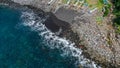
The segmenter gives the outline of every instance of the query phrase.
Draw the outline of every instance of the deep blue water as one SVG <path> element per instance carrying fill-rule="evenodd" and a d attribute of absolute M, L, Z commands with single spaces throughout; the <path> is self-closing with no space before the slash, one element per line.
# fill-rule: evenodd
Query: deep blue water
<path fill-rule="evenodd" d="M 7 7 L 0 7 L 0 68 L 75 68 L 74 61 L 70 57 L 66 57 L 60 56 L 60 51 L 56 49 L 51 49 L 48 47 L 44 45 L 46 45 L 43 40 L 44 38 L 40 36 L 39 36 L 37 32 L 32 31 L 27 27 L 20 25 L 22 22 L 20 18 L 21 14 L 21 12 L 17 10 L 11 9 Z"/>

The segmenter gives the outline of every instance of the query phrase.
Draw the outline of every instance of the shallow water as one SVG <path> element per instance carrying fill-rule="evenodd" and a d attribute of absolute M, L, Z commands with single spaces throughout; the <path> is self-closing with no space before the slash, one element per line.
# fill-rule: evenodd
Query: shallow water
<path fill-rule="evenodd" d="M 36 21 L 35 17 L 36 18 L 35 14 L 31 11 L 20 11 L 12 9 L 3 6 L 1 7 L 0 8 L 0 68 L 78 68 L 80 64 L 83 68 L 98 68 L 95 63 L 85 58 L 81 55 L 82 51 L 83 50 L 74 47 L 74 43 L 71 42 L 62 38 L 55 36 L 55 34 L 48 30 L 45 25 L 41 24 L 47 19 L 43 19 L 39 18 L 39 21 Z"/>

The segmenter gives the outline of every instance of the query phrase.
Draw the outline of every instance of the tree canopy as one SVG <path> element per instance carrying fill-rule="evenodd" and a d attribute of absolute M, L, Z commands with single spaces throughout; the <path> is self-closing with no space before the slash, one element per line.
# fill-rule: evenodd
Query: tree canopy
<path fill-rule="evenodd" d="M 120 33 L 120 0 L 113 0 L 114 10 L 113 9 L 113 14 L 117 16 L 116 17 L 114 20 L 114 24 L 117 28 L 117 32 Z"/>

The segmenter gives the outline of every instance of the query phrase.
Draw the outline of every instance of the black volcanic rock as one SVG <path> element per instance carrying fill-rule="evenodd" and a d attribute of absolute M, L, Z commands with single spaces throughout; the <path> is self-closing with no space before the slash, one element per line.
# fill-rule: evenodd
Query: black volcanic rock
<path fill-rule="evenodd" d="M 71 28 L 70 27 L 69 23 L 59 20 L 53 13 L 48 13 L 49 17 L 47 19 L 43 24 L 45 24 L 45 26 L 53 32 L 58 32 L 60 28 L 65 29 Z"/>

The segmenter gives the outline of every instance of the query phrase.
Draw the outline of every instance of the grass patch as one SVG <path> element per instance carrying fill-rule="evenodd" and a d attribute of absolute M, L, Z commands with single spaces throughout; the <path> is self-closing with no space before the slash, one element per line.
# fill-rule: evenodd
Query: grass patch
<path fill-rule="evenodd" d="M 68 1 L 69 0 L 62 0 L 62 1 L 65 5 Z"/>
<path fill-rule="evenodd" d="M 96 16 L 96 21 L 98 25 L 102 25 L 103 17 L 99 16 L 97 18 Z"/>
<path fill-rule="evenodd" d="M 110 38 L 110 33 L 108 33 L 107 36 L 107 43 L 110 45 L 112 45 L 112 40 Z"/>
<path fill-rule="evenodd" d="M 74 4 L 78 1 L 76 0 L 72 0 L 71 3 L 72 4 Z"/>
<path fill-rule="evenodd" d="M 104 6 L 104 4 L 102 0 L 98 0 L 97 4 L 96 5 L 97 8 L 101 10 Z"/>
<path fill-rule="evenodd" d="M 96 16 L 96 21 L 98 22 L 102 22 L 103 18 L 98 16 L 97 18 Z"/>
<path fill-rule="evenodd" d="M 120 34 L 120 25 L 116 25 L 117 28 L 116 33 Z"/>

